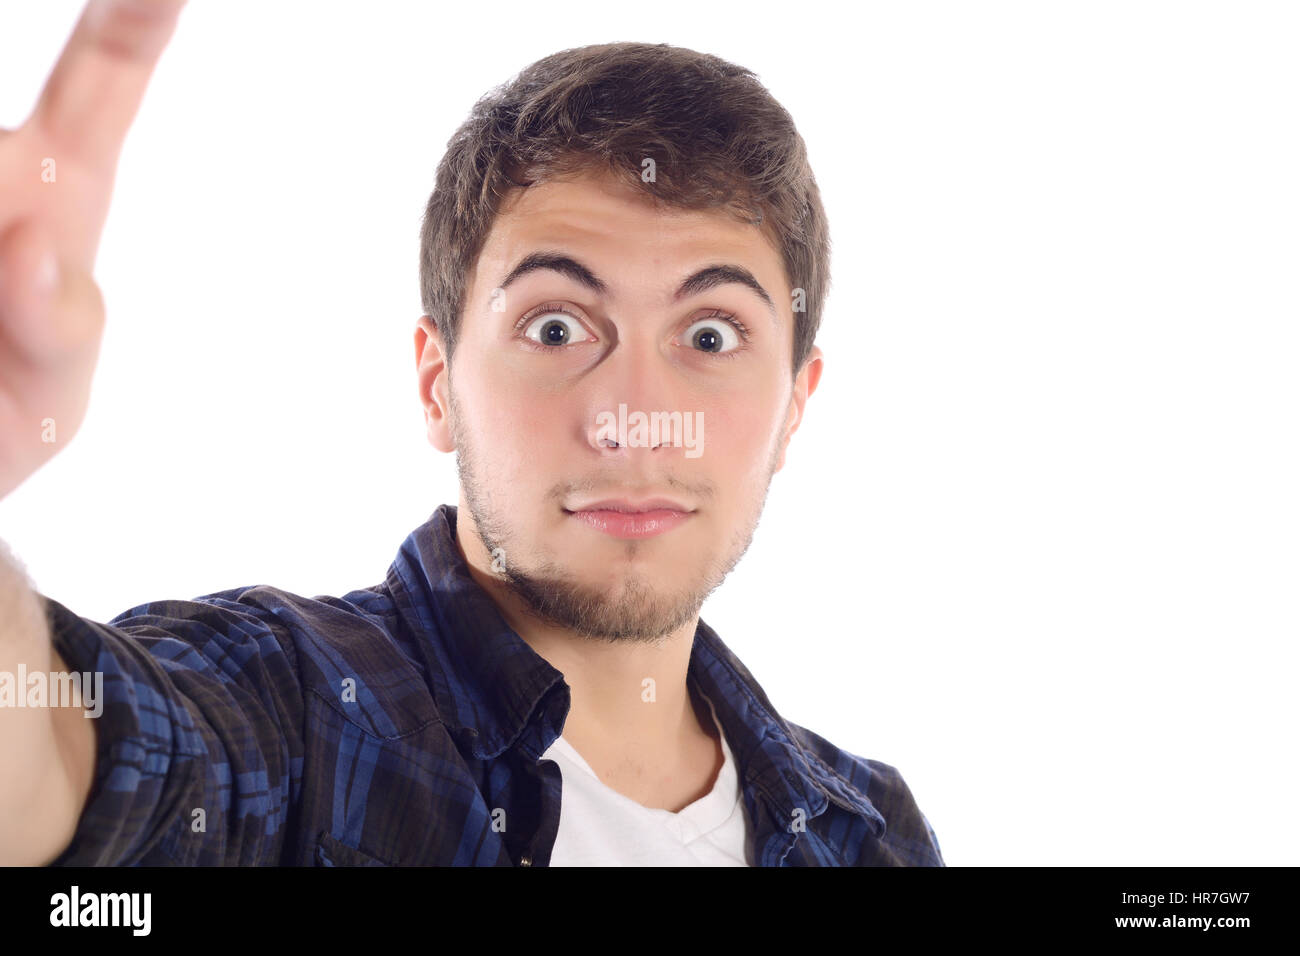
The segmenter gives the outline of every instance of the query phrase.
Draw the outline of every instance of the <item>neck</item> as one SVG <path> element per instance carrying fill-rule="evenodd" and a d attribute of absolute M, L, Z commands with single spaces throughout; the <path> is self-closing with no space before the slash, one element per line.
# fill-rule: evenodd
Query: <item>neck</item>
<path fill-rule="evenodd" d="M 492 568 L 492 560 L 475 529 L 464 500 L 459 507 L 456 538 L 474 579 L 495 602 L 507 624 L 536 652 L 563 675 L 571 691 L 571 704 L 562 734 L 604 780 L 644 779 L 645 794 L 663 793 L 665 778 L 681 779 L 688 767 L 698 770 L 704 761 L 714 768 L 717 731 L 707 705 L 690 694 L 686 679 L 699 615 L 657 641 L 600 640 L 538 618 Z M 684 803 L 678 794 L 666 803 Z M 688 791 L 692 800 L 700 788 L 696 786 Z"/>

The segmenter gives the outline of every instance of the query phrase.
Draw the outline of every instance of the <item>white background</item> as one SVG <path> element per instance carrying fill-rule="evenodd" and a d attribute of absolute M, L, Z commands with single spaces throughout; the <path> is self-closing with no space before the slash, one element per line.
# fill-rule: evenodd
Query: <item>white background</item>
<path fill-rule="evenodd" d="M 97 269 L 110 313 L 89 416 L 74 443 L 0 505 L 0 534 L 24 560 L 41 591 L 100 621 L 137 603 L 265 582 L 303 594 L 336 594 L 380 582 L 405 535 L 456 494 L 454 463 L 424 443 L 413 358 L 419 220 L 445 143 L 477 97 L 539 57 L 566 47 L 617 40 L 667 42 L 711 52 L 752 68 L 793 115 L 807 141 L 833 229 L 833 289 L 819 340 L 828 364 L 749 554 L 704 611 L 784 714 L 847 749 L 898 766 L 937 832 L 948 864 L 1296 864 L 1300 840 L 1296 754 L 1300 455 L 1297 451 L 1300 351 L 1300 15 L 1292 3 L 1027 2 L 749 5 L 191 2 L 128 139 Z M 79 0 L 0 4 L 0 125 L 20 124 L 81 9 Z"/>

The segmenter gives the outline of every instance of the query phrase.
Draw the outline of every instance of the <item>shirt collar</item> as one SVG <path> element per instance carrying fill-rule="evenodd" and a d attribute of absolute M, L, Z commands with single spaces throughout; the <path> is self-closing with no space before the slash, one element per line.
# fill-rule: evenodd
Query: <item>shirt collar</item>
<path fill-rule="evenodd" d="M 442 505 L 405 540 L 388 572 L 387 583 L 397 610 L 430 660 L 429 679 L 440 719 L 476 759 L 492 759 L 518 743 L 538 757 L 560 734 L 570 706 L 569 689 L 562 675 L 511 629 L 486 591 L 473 578 L 456 540 L 457 506 Z M 880 836 L 886 823 L 864 793 L 844 779 L 798 740 L 797 730 L 778 714 L 753 676 L 702 619 L 697 626 L 687 677 L 712 703 L 736 760 L 742 785 L 762 793 L 782 820 L 801 810 L 808 819 L 820 815 L 831 804 L 866 818 Z"/>
<path fill-rule="evenodd" d="M 825 764 L 811 749 L 799 743 L 798 729 L 781 717 L 749 670 L 726 646 L 714 630 L 701 619 L 697 628 L 687 675 L 717 707 L 718 716 L 741 769 L 741 776 L 768 797 L 782 820 L 789 821 L 797 809 L 809 818 L 819 816 L 832 803 L 844 810 L 865 817 L 880 837 L 885 830 L 885 821 L 864 793 Z"/>

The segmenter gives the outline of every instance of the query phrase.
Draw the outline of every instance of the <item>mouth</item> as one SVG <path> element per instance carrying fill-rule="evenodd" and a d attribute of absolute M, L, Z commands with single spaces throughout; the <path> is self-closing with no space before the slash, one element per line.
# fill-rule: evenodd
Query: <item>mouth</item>
<path fill-rule="evenodd" d="M 615 538 L 634 539 L 654 537 L 671 531 L 691 518 L 695 511 L 682 503 L 667 498 L 656 498 L 637 501 L 626 499 L 607 499 L 590 502 L 573 509 L 564 508 L 565 513 L 597 531 Z"/>

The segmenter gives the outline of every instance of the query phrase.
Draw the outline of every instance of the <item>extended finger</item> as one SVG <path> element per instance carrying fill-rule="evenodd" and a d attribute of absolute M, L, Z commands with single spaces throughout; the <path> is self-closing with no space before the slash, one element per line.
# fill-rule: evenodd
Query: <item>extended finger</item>
<path fill-rule="evenodd" d="M 89 0 L 43 90 L 32 119 L 61 150 L 94 167 L 112 169 L 158 59 L 171 36 L 185 0 Z"/>

